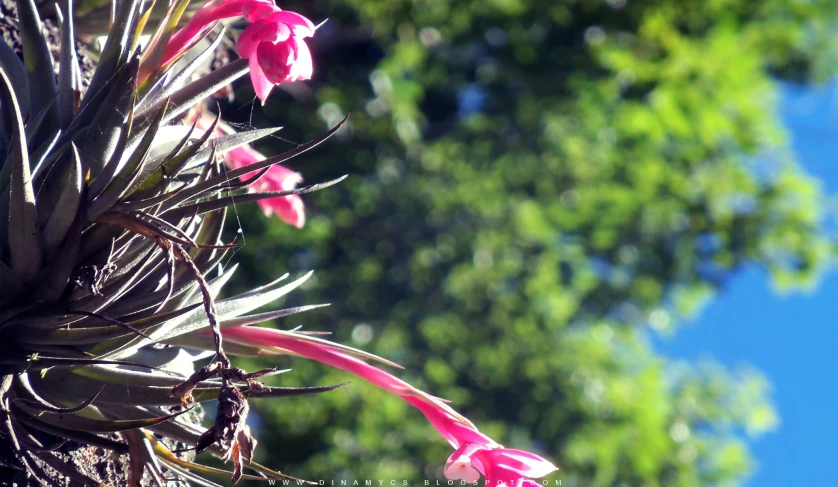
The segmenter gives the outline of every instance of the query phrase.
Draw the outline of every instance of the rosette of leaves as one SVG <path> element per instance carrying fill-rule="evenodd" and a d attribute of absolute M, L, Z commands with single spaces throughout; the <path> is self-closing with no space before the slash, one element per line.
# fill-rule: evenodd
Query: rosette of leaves
<path fill-rule="evenodd" d="M 72 2 L 59 3 L 60 47 L 57 70 L 33 0 L 17 1 L 21 53 L 0 42 L 0 345 L 3 354 L 0 387 L 0 439 L 13 458 L 2 467 L 25 473 L 31 481 L 53 486 L 56 475 L 87 486 L 101 483 L 63 463 L 53 450 L 69 441 L 123 455 L 130 467 L 127 485 L 163 485 L 172 474 L 195 485 L 216 485 L 210 478 L 280 478 L 284 475 L 250 461 L 254 443 L 245 423 L 249 398 L 309 394 L 330 388 L 272 388 L 256 381 L 272 370 L 249 374 L 233 367 L 226 353 L 256 355 L 260 350 L 239 345 L 223 346 L 219 329 L 226 324 L 245 325 L 300 312 L 304 307 L 247 315 L 298 287 L 308 276 L 286 283 L 280 280 L 245 293 L 219 300 L 215 298 L 236 267 L 221 268 L 235 243 L 221 241 L 227 207 L 264 198 L 312 191 L 329 183 L 280 192 L 248 193 L 243 189 L 273 166 L 317 146 L 331 134 L 288 152 L 241 169 L 226 171 L 218 159 L 224 152 L 270 134 L 277 129 L 254 130 L 209 140 L 213 129 L 201 133 L 175 122 L 199 101 L 247 73 L 247 60 L 236 60 L 193 81 L 192 73 L 210 57 L 223 36 L 190 60 L 157 67 L 165 45 L 189 1 L 172 3 L 157 28 L 147 26 L 151 7 L 134 0 L 121 0 L 92 77 L 83 84 L 74 47 Z M 187 444 L 234 462 L 234 472 L 210 468 L 181 458 L 166 444 Z M 178 417 L 195 402 L 219 400 L 216 424 L 208 430 Z M 215 360 L 194 373 L 194 356 L 180 347 L 184 342 L 213 351 Z M 205 342 L 185 334 L 210 327 Z M 150 37 L 143 50 L 139 41 L 144 33 Z M 153 73 L 141 80 L 141 71 Z"/>

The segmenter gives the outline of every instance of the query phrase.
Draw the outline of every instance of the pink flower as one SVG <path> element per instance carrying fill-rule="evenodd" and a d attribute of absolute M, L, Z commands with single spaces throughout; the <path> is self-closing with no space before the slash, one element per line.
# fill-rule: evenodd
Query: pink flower
<path fill-rule="evenodd" d="M 306 221 L 303 202 L 299 195 L 289 195 L 263 199 L 257 202 L 267 217 L 274 214 L 283 221 L 298 228 L 302 228 Z M 262 177 L 248 188 L 250 192 L 284 191 L 293 189 L 304 180 L 300 174 L 276 163 Z M 267 159 L 249 145 L 242 145 L 223 154 L 225 164 L 231 169 L 236 169 Z M 217 137 L 235 133 L 233 129 L 223 122 L 219 122 L 212 137 Z M 208 130 L 214 120 L 211 116 L 203 115 L 198 120 L 197 129 Z M 248 174 L 239 179 L 244 180 L 251 178 L 253 174 Z"/>
<path fill-rule="evenodd" d="M 290 195 L 271 198 L 261 199 L 257 203 L 267 217 L 274 214 L 283 221 L 298 228 L 302 228 L 306 221 L 303 202 L 299 195 Z M 273 166 L 256 182 L 248 187 L 250 192 L 284 191 L 293 189 L 304 180 L 301 175 L 279 164 Z M 228 152 L 224 156 L 225 164 L 231 169 L 236 169 L 266 159 L 263 155 L 248 145 L 244 145 Z M 253 175 L 246 175 L 240 179 L 247 179 Z"/>
<path fill-rule="evenodd" d="M 535 486 L 539 485 L 529 479 L 545 477 L 558 469 L 553 464 L 540 456 L 522 450 L 506 449 L 499 445 L 490 446 L 473 443 L 464 443 L 447 460 L 444 471 L 446 478 L 453 480 L 461 480 L 471 483 L 477 481 L 481 472 L 484 476 L 488 485 L 497 486 L 502 485 L 508 487 Z"/>
<path fill-rule="evenodd" d="M 237 43 L 237 49 L 241 57 L 249 59 L 251 81 L 255 91 L 263 105 L 274 85 L 285 82 L 311 79 L 313 71 L 312 57 L 304 38 L 314 36 L 315 26 L 308 18 L 294 12 L 282 10 L 270 0 L 210 0 L 199 9 L 184 27 L 172 35 L 165 49 L 161 66 L 167 66 L 203 38 L 219 20 L 241 16 L 251 23 L 243 31 Z"/>
<path fill-rule="evenodd" d="M 310 79 L 313 72 L 313 65 L 310 51 L 303 38 L 314 35 L 314 25 L 310 20 L 294 12 L 277 10 L 271 12 L 260 8 L 247 16 L 253 23 L 243 31 L 237 42 L 237 50 L 240 56 L 249 59 L 251 79 L 256 93 L 263 105 L 273 86 L 284 82 Z M 257 15 L 262 17 L 257 20 L 253 20 Z"/>
<path fill-rule="evenodd" d="M 436 409 L 413 398 L 405 398 L 405 400 L 419 409 L 455 450 L 446 462 L 444 473 L 447 479 L 462 480 L 468 483 L 474 483 L 482 473 L 486 480 L 486 485 L 496 486 L 519 487 L 523 485 L 538 485 L 527 479 L 544 477 L 558 469 L 552 463 L 537 455 L 524 451 L 504 448 L 493 440 L 474 429 L 468 428 L 447 414 L 444 410 Z"/>
<path fill-rule="evenodd" d="M 278 349 L 321 362 L 336 368 L 350 372 L 383 389 L 398 395 L 422 412 L 434 427 L 455 450 L 446 463 L 444 471 L 446 478 L 471 483 L 476 482 L 482 473 L 486 480 L 486 485 L 510 487 L 538 487 L 531 479 L 544 477 L 558 469 L 551 462 L 537 455 L 524 451 L 504 448 L 489 437 L 480 433 L 474 425 L 440 400 L 361 360 L 337 349 L 337 345 L 321 339 L 279 330 L 248 326 L 227 328 L 222 331 L 224 338 L 245 344 Z"/>

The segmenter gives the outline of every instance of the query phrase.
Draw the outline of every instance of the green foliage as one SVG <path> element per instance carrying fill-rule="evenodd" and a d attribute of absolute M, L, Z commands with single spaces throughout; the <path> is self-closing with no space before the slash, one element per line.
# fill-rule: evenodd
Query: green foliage
<path fill-rule="evenodd" d="M 253 213 L 241 212 L 247 244 L 238 254 L 254 282 L 286 269 L 318 271 L 303 299 L 333 306 L 280 324 L 327 331 L 406 366 L 405 379 L 452 402 L 481 428 L 510 447 L 541 450 L 558 463 L 565 485 L 736 485 L 753 466 L 741 433 L 758 434 L 776 425 L 766 382 L 755 372 L 676 364 L 652 351 L 645 330 L 672 331 L 679 320 L 693 313 L 743 265 L 762 265 L 781 288 L 813 283 L 832 246 L 821 232 L 820 189 L 783 150 L 783 134 L 774 114 L 774 76 L 807 81 L 825 76 L 833 54 L 836 8 L 829 2 L 620 2 L 351 0 L 298 5 L 310 17 L 332 19 L 318 32 L 317 81 L 263 110 L 270 122 L 310 130 L 282 134 L 291 139 L 305 139 L 351 111 L 350 125 L 317 165 L 295 167 L 314 181 L 352 172 L 339 191 L 327 191 L 308 198 L 310 222 L 303 232 L 264 222 Z M 421 479 L 438 477 L 449 450 L 413 410 L 369 386 L 356 383 L 337 393 L 259 409 L 273 434 L 266 448 L 287 471 L 313 478 Z M 324 368 L 296 360 L 294 379 L 309 385 Z M 224 113 L 248 123 L 247 113 Z M 330 372 L 323 383 L 346 379 Z"/>

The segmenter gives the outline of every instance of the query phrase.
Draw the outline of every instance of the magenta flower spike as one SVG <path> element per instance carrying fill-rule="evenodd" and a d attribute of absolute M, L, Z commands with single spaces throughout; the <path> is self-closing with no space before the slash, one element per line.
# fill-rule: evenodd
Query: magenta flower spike
<path fill-rule="evenodd" d="M 461 421 L 470 427 L 474 428 L 468 420 L 453 411 L 440 400 L 416 388 L 388 373 L 350 354 L 340 350 L 338 345 L 318 338 L 280 330 L 249 326 L 242 326 L 222 329 L 222 334 L 225 340 L 236 341 L 265 349 L 279 349 L 274 351 L 289 353 L 308 358 L 351 373 L 380 388 L 404 398 L 410 397 L 439 408 L 447 409 L 457 421 Z M 352 350 L 346 346 L 345 350 Z"/>
<path fill-rule="evenodd" d="M 187 51 L 203 38 L 210 29 L 220 20 L 241 16 L 246 16 L 248 12 L 269 8 L 278 8 L 269 0 L 210 0 L 197 10 L 189 20 L 186 25 L 174 33 L 170 38 L 166 46 L 161 64 L 165 66 Z"/>
<path fill-rule="evenodd" d="M 298 13 L 282 10 L 270 0 L 211 0 L 200 8 L 185 26 L 172 35 L 164 52 L 162 66 L 172 62 L 194 45 L 220 20 L 241 16 L 251 23 L 244 29 L 237 42 L 237 50 L 240 56 L 249 60 L 251 81 L 257 96 L 264 105 L 273 87 L 279 83 L 310 79 L 313 73 L 313 63 L 310 50 L 303 39 L 314 35 L 315 27 L 311 21 Z"/>
<path fill-rule="evenodd" d="M 282 221 L 298 228 L 302 228 L 305 224 L 306 220 L 303 201 L 299 195 L 289 195 L 259 200 L 258 204 L 266 216 L 276 215 Z M 249 192 L 283 191 L 296 188 L 303 180 L 300 174 L 283 166 L 277 164 L 270 167 L 264 175 L 248 187 Z M 226 152 L 223 156 L 225 165 L 233 170 L 267 159 L 264 155 L 252 148 L 248 143 Z M 228 125 L 219 121 L 212 138 L 231 134 L 236 132 Z M 197 127 L 204 131 L 208 130 L 214 122 L 214 118 L 205 115 L 199 117 Z M 246 180 L 253 175 L 246 175 L 239 180 Z"/>
<path fill-rule="evenodd" d="M 324 340 L 279 330 L 248 326 L 225 328 L 222 333 L 225 339 L 252 346 L 268 347 L 311 359 L 351 373 L 383 389 L 398 395 L 407 402 L 421 411 L 440 434 L 455 450 L 445 463 L 444 474 L 448 479 L 475 483 L 483 474 L 487 486 L 518 487 L 535 487 L 539 485 L 530 479 L 545 477 L 559 468 L 540 456 L 525 451 L 505 448 L 477 430 L 474 425 L 440 400 L 413 387 L 388 373 L 338 349 L 336 345 Z"/>

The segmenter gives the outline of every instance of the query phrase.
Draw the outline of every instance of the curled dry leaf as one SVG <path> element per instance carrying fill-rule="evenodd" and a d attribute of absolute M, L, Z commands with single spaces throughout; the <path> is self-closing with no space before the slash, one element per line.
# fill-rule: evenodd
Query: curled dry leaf
<path fill-rule="evenodd" d="M 203 367 L 195 372 L 184 382 L 173 387 L 170 393 L 171 397 L 180 399 L 183 406 L 186 407 L 189 403 L 194 402 L 192 391 L 196 388 L 199 383 L 212 377 L 218 374 L 222 367 L 221 362 L 214 362 Z"/>
<path fill-rule="evenodd" d="M 223 458 L 226 461 L 232 460 L 234 464 L 234 472 L 232 480 L 233 485 L 243 476 L 243 460 L 251 461 L 256 442 L 252 437 L 246 421 L 249 410 L 249 406 L 245 397 L 237 387 L 230 381 L 226 379 L 219 394 L 218 410 L 214 425 L 200 436 L 196 446 L 196 451 L 200 453 L 216 442 L 224 453 Z"/>

